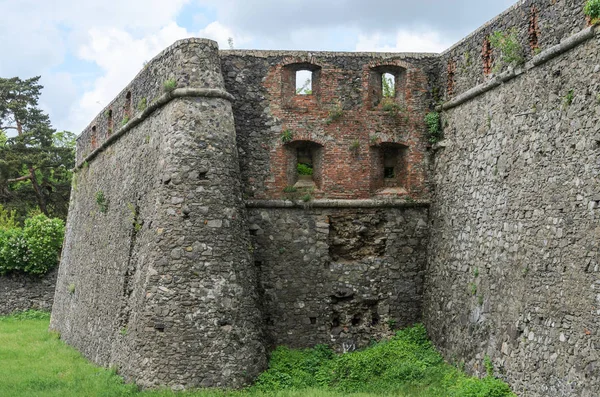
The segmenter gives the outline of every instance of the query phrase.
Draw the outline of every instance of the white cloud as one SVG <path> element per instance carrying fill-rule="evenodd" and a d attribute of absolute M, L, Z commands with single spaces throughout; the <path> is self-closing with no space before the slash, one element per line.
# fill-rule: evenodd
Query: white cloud
<path fill-rule="evenodd" d="M 434 31 L 422 32 L 415 32 L 403 30 L 399 30 L 393 38 L 393 43 L 389 42 L 389 35 L 385 35 L 378 33 L 367 35 L 359 35 L 358 41 L 356 45 L 356 51 L 362 51 L 369 52 L 373 51 L 380 52 L 428 52 L 439 53 L 451 46 L 454 42 L 442 38 L 439 33 Z"/>
<path fill-rule="evenodd" d="M 251 38 L 241 35 L 236 34 L 233 30 L 217 21 L 216 21 L 209 24 L 204 28 L 198 32 L 197 36 L 214 40 L 218 42 L 219 48 L 224 49 L 228 49 L 229 47 L 228 39 L 230 38 L 233 39 L 233 43 L 234 47 L 240 46 L 247 43 L 251 41 Z"/>
<path fill-rule="evenodd" d="M 144 62 L 150 60 L 162 50 L 176 41 L 194 35 L 174 22 L 171 22 L 153 34 L 138 38 L 123 30 L 112 28 L 101 29 L 96 28 L 90 29 L 88 42 L 80 47 L 78 54 L 82 59 L 95 63 L 102 68 L 103 74 L 94 81 L 90 90 L 86 91 L 77 103 L 72 107 L 71 116 L 68 121 L 74 131 L 79 131 L 97 115 L 99 111 L 111 101 L 135 76 L 143 66 Z"/>

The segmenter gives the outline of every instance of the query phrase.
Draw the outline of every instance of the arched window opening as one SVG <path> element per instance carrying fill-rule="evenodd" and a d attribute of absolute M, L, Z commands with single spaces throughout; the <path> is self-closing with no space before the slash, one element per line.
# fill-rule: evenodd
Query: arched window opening
<path fill-rule="evenodd" d="M 384 65 L 371 68 L 370 73 L 369 94 L 369 102 L 372 108 L 376 108 L 380 106 L 405 106 L 405 100 L 406 68 L 394 65 Z"/>
<path fill-rule="evenodd" d="M 288 185 L 298 188 L 320 188 L 321 184 L 322 156 L 323 147 L 319 144 L 309 141 L 297 141 L 286 145 L 286 149 L 288 161 L 287 174 Z"/>
<path fill-rule="evenodd" d="M 312 88 L 313 72 L 309 70 L 297 70 L 296 73 L 296 95 L 312 95 Z"/>

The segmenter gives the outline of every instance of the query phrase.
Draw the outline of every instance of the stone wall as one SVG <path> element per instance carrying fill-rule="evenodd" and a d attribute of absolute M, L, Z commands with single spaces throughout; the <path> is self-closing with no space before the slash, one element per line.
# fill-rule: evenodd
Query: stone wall
<path fill-rule="evenodd" d="M 31 309 L 47 311 L 51 310 L 53 302 L 57 271 L 53 270 L 43 277 L 20 274 L 9 274 L 0 276 L 0 315 L 5 315 L 17 311 L 21 311 Z"/>
<path fill-rule="evenodd" d="M 557 57 L 537 66 L 528 65 L 524 72 L 501 85 L 448 110 L 443 115 L 446 139 L 437 153 L 433 170 L 434 190 L 431 212 L 431 230 L 423 317 L 433 340 L 449 360 L 465 362 L 468 370 L 481 374 L 485 372 L 482 364 L 485 354 L 491 358 L 497 374 L 508 381 L 519 396 L 596 396 L 600 387 L 598 346 L 600 342 L 599 312 L 600 162 L 600 36 L 593 37 Z M 570 21 L 584 3 L 576 1 L 559 13 L 552 4 L 540 9 L 540 16 L 554 11 L 556 21 Z M 579 22 L 557 26 L 557 30 L 566 33 L 586 24 L 581 17 Z M 500 22 L 520 9 L 520 5 L 499 18 Z"/>
<path fill-rule="evenodd" d="M 379 195 L 404 196 L 408 195 L 415 199 L 427 197 L 427 143 L 423 118 L 431 103 L 430 84 L 436 72 L 436 56 L 431 54 L 351 53 L 288 51 L 256 51 L 235 50 L 221 52 L 226 89 L 237 99 L 233 103 L 245 196 L 253 199 L 286 198 L 283 189 L 296 183 L 296 149 L 303 144 L 310 143 L 317 148 L 314 179 L 316 183 L 311 192 L 313 198 L 367 198 Z M 382 150 L 386 147 L 399 148 L 401 157 L 394 188 L 384 190 Z M 386 71 L 396 75 L 396 97 L 390 98 L 393 106 L 385 109 L 380 96 L 381 86 L 381 74 Z M 313 69 L 313 95 L 297 95 L 295 91 L 295 72 L 300 69 Z M 289 141 L 282 140 L 285 130 L 291 135 Z"/>
<path fill-rule="evenodd" d="M 387 208 L 375 205 L 370 208 L 322 208 L 325 203 L 303 208 L 251 208 L 249 216 L 255 263 L 260 275 L 260 292 L 268 343 L 272 347 L 279 345 L 307 347 L 322 343 L 331 345 L 341 352 L 367 346 L 371 341 L 391 334 L 393 330 L 420 321 L 427 240 L 427 208 L 416 204 L 398 204 L 398 208 Z"/>
<path fill-rule="evenodd" d="M 208 40 L 192 39 L 176 43 L 145 67 L 159 76 L 172 76 L 178 83 L 178 90 L 160 95 L 159 106 L 142 111 L 143 117 L 134 118 L 87 157 L 78 157 L 80 166 L 74 184 L 50 327 L 60 332 L 62 338 L 96 363 L 116 366 L 120 374 L 144 387 L 168 385 L 175 389 L 187 387 L 238 387 L 251 381 L 266 365 L 256 290 L 256 274 L 248 247 L 250 243 L 241 192 L 234 123 L 229 96 L 225 94 L 216 43 Z M 129 87 L 142 87 L 162 84 L 162 79 L 146 81 L 143 71 Z M 88 134 L 79 137 L 78 148 L 84 147 Z"/>

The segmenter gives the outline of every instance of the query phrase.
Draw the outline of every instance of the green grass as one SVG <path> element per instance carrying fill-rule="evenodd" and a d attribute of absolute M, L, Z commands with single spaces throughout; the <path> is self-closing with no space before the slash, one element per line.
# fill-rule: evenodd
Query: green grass
<path fill-rule="evenodd" d="M 135 386 L 124 384 L 121 378 L 112 371 L 94 366 L 81 356 L 77 351 L 61 342 L 56 334 L 48 332 L 49 314 L 31 311 L 0 318 L 0 395 L 15 397 L 42 397 L 99 396 L 114 397 L 127 396 L 150 397 L 182 396 L 189 397 L 340 397 L 344 396 L 367 397 L 375 396 L 446 397 L 514 397 L 507 385 L 496 379 L 488 376 L 482 380 L 468 377 L 452 366 L 445 364 L 426 337 L 425 329 L 420 325 L 401 331 L 391 340 L 375 344 L 367 349 L 343 355 L 335 355 L 327 346 L 321 345 L 312 349 L 296 350 L 280 347 L 273 352 L 269 369 L 260 375 L 255 385 L 243 391 L 201 391 L 177 393 L 166 390 L 139 392 Z"/>

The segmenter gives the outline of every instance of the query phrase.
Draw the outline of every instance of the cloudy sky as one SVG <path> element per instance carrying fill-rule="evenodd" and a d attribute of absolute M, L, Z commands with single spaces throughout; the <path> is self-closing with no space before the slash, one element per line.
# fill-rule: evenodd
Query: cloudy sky
<path fill-rule="evenodd" d="M 0 0 L 0 77 L 29 77 L 41 75 L 44 88 L 40 104 L 49 113 L 55 128 L 78 133 L 135 75 L 147 60 L 178 39 L 189 37 L 205 37 L 217 40 L 222 48 L 228 48 L 228 38 L 232 37 L 235 48 L 353 51 L 403 51 L 440 52 L 513 4 L 516 0 L 381 0 L 372 2 L 353 0 Z"/>

